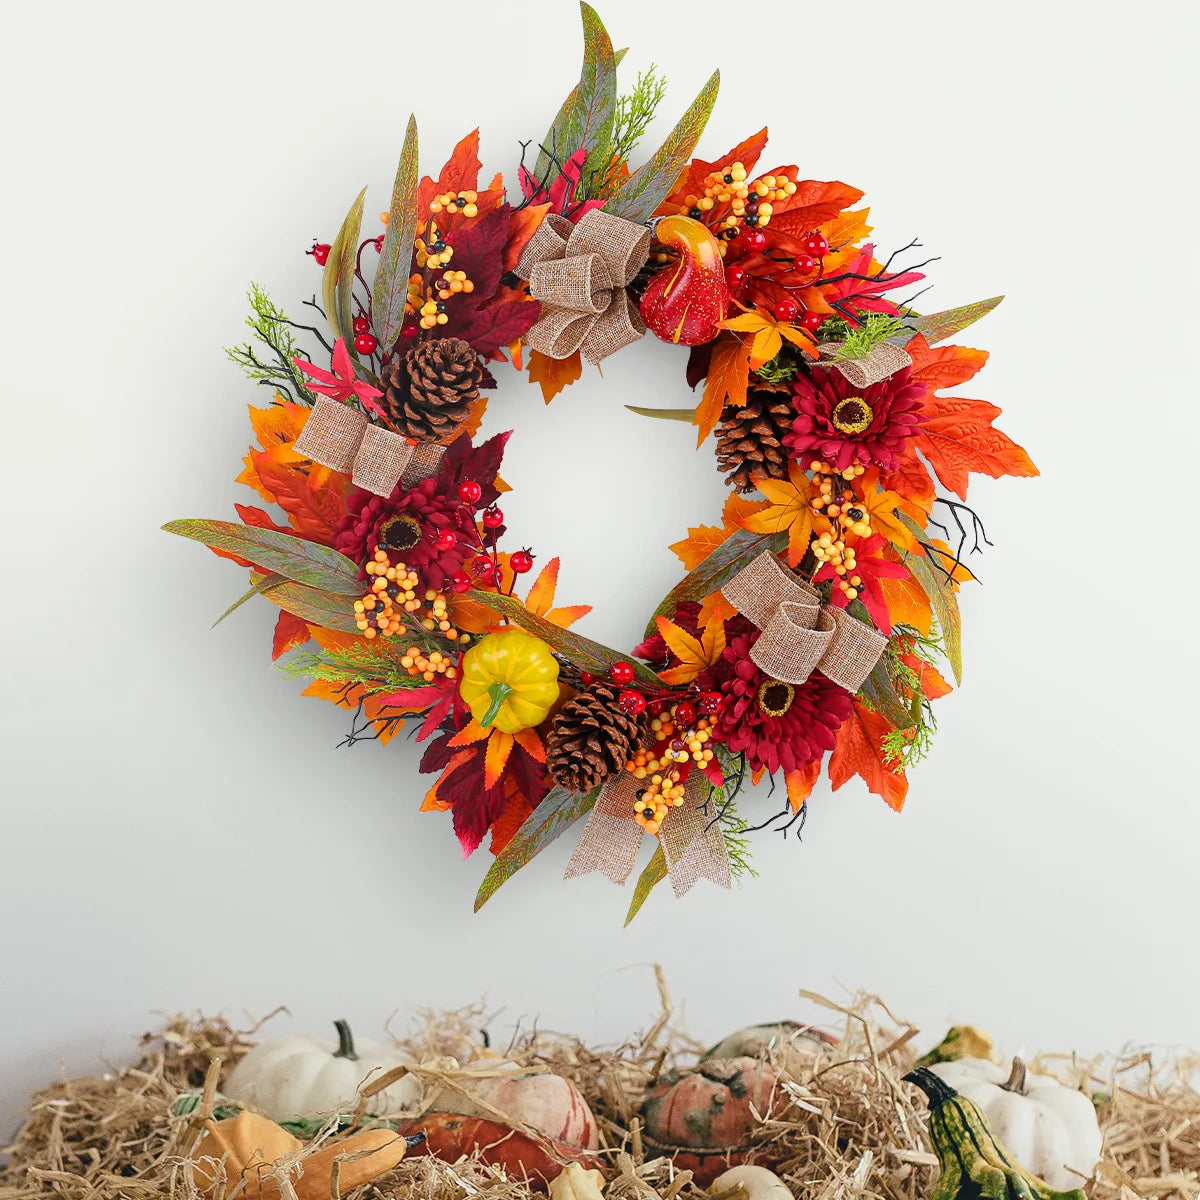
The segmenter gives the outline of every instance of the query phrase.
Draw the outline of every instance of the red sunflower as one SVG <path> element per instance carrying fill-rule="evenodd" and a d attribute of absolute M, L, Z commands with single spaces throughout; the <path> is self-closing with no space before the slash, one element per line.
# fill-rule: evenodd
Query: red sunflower
<path fill-rule="evenodd" d="M 745 752 L 750 768 L 788 774 L 800 770 L 834 748 L 837 731 L 852 712 L 851 694 L 816 671 L 802 685 L 785 684 L 764 674 L 748 656 L 757 634 L 734 638 L 723 655 L 732 673 L 720 687 L 726 699 L 719 716 L 719 737 L 732 752 Z"/>
<path fill-rule="evenodd" d="M 840 371 L 818 367 L 797 377 L 793 385 L 796 415 L 791 431 L 783 439 L 795 458 L 804 461 L 817 456 L 841 471 L 856 464 L 894 470 L 908 440 L 917 433 L 921 417 L 921 400 L 926 388 L 911 380 L 911 369 L 904 369 L 864 390 L 855 387 Z"/>

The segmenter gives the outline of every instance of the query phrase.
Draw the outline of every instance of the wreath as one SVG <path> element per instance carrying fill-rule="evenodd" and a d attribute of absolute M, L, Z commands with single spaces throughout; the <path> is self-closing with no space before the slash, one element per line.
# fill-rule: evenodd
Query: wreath
<path fill-rule="evenodd" d="M 308 249 L 322 275 L 310 320 L 295 320 L 252 284 L 249 342 L 227 352 L 274 399 L 250 412 L 255 437 L 238 478 L 285 515 L 237 504 L 238 522 L 182 519 L 166 526 L 250 570 L 250 588 L 228 611 L 257 595 L 279 607 L 271 654 L 306 691 L 353 713 L 348 741 L 388 741 L 405 727 L 425 746 L 420 769 L 434 777 L 422 810 L 448 811 L 466 856 L 490 834 L 491 863 L 475 906 L 565 830 L 585 820 L 567 875 L 599 870 L 621 883 L 634 871 L 646 835 L 657 842 L 635 890 L 630 916 L 663 878 L 681 895 L 701 876 L 724 886 L 749 866 L 747 835 L 753 828 L 796 826 L 823 768 L 835 790 L 856 775 L 896 811 L 907 795 L 907 769 L 929 750 L 936 723 L 932 704 L 961 676 L 958 587 L 975 579 L 965 560 L 988 540 L 966 497 L 970 474 L 1035 476 L 1031 458 L 993 424 L 998 407 L 945 392 L 981 369 L 987 352 L 944 343 L 1000 302 L 1000 297 L 930 315 L 913 307 L 925 266 L 915 241 L 881 260 L 856 187 L 803 179 L 795 165 L 759 172 L 766 128 L 712 161 L 691 157 L 718 94 L 715 73 L 662 145 L 635 169 L 629 162 L 665 91 L 653 66 L 619 94 L 616 51 L 599 17 L 585 2 L 583 72 L 539 144 L 522 144 L 516 198 L 498 176 L 481 185 L 477 130 L 461 140 L 438 176 L 419 178 L 416 122 L 410 118 L 383 232 L 363 236 L 364 188 L 332 241 Z M 702 392 L 694 409 L 634 409 L 650 418 L 692 421 L 732 489 L 718 525 L 698 525 L 672 547 L 688 572 L 652 613 L 643 642 L 628 653 L 593 642 L 573 628 L 590 606 L 557 603 L 558 557 L 543 563 L 508 532 L 500 504 L 505 433 L 480 441 L 477 432 L 500 363 L 528 373 L 548 402 L 583 370 L 648 333 L 687 349 L 686 382 Z M 739 792 L 765 775 L 782 784 L 787 804 L 764 820 L 740 814 Z"/>

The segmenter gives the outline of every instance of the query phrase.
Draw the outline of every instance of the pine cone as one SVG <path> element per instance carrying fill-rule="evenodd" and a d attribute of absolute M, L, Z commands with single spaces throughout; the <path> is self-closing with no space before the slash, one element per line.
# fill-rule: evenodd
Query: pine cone
<path fill-rule="evenodd" d="M 468 418 L 471 406 L 478 398 L 482 369 L 477 354 L 466 341 L 456 338 L 444 338 L 420 344 L 392 361 L 385 376 L 385 404 L 392 423 L 400 433 L 417 441 L 442 442 L 449 440 Z"/>
<path fill-rule="evenodd" d="M 635 751 L 642 732 L 642 719 L 623 712 L 618 703 L 619 689 L 604 683 L 595 683 L 564 705 L 552 723 L 547 742 L 547 766 L 555 781 L 570 791 L 582 793 L 589 791 L 623 768 Z"/>
<path fill-rule="evenodd" d="M 717 432 L 717 456 L 719 469 L 727 476 L 726 482 L 741 493 L 756 490 L 752 475 L 776 479 L 786 478 L 789 454 L 783 443 L 783 436 L 790 431 L 795 416 L 789 389 L 787 393 L 767 388 L 755 388 L 749 392 L 745 406 L 726 405 Z"/>

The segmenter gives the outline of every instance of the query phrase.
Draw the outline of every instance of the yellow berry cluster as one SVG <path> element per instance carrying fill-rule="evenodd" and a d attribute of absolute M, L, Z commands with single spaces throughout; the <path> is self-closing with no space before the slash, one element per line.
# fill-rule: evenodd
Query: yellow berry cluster
<path fill-rule="evenodd" d="M 652 748 L 639 750 L 626 764 L 625 770 L 638 780 L 648 780 L 646 786 L 638 790 L 634 803 L 634 818 L 646 831 L 656 835 L 670 808 L 683 804 L 685 788 L 681 781 L 680 766 L 690 761 L 696 769 L 702 769 L 713 757 L 713 752 L 706 744 L 711 738 L 712 726 L 707 717 L 700 717 L 691 728 L 680 729 L 675 715 L 678 709 L 675 705 L 669 715 L 654 718 L 649 724 L 654 740 Z"/>
<path fill-rule="evenodd" d="M 438 214 L 447 209 L 452 214 L 457 212 L 468 218 L 473 218 L 478 215 L 477 201 L 479 196 L 475 190 L 468 190 L 461 192 L 450 192 L 435 196 L 429 206 L 431 214 Z"/>
<path fill-rule="evenodd" d="M 734 229 L 742 222 L 749 226 L 762 228 L 769 224 L 776 202 L 796 193 L 797 183 L 785 174 L 764 176 L 752 181 L 748 180 L 748 173 L 743 163 L 739 161 L 722 170 L 714 171 L 705 178 L 703 195 L 688 194 L 679 210 L 681 214 L 702 220 L 719 205 L 729 205 L 731 210 L 718 225 L 718 229 Z"/>
<path fill-rule="evenodd" d="M 449 620 L 447 596 L 433 589 L 421 591 L 418 573 L 402 562 L 393 563 L 385 549 L 377 548 L 372 559 L 366 563 L 364 570 L 372 579 L 369 592 L 354 604 L 356 624 L 368 639 L 393 636 L 403 628 L 405 615 L 409 615 L 429 632 L 439 632 L 448 640 L 465 646 L 470 637 L 457 631 Z M 423 673 L 429 667 L 421 667 L 419 671 L 409 671 L 414 674 Z"/>
<path fill-rule="evenodd" d="M 861 539 L 871 536 L 870 513 L 857 502 L 852 491 L 843 487 L 835 492 L 833 468 L 815 459 L 810 465 L 818 491 L 811 501 L 812 511 L 837 524 L 842 531 L 852 533 Z M 862 474 L 865 468 L 858 464 L 839 473 L 843 479 L 850 481 Z"/>
<path fill-rule="evenodd" d="M 453 659 L 443 655 L 438 650 L 427 655 L 417 647 L 410 646 L 400 660 L 410 675 L 422 677 L 425 682 L 432 682 L 440 674 L 451 680 L 457 679 L 458 672 Z"/>
<path fill-rule="evenodd" d="M 416 261 L 419 268 L 435 270 L 445 266 L 453 257 L 453 247 L 446 243 L 439 233 L 435 222 L 431 221 L 425 235 L 416 238 Z"/>
<path fill-rule="evenodd" d="M 812 552 L 819 563 L 832 565 L 837 576 L 837 585 L 846 595 L 847 599 L 852 600 L 858 596 L 862 582 L 861 577 L 854 573 L 856 566 L 856 553 L 853 547 L 847 545 L 843 538 L 826 532 L 813 540 L 811 546 Z"/>
<path fill-rule="evenodd" d="M 442 278 L 437 285 L 437 295 L 440 300 L 447 300 L 453 295 L 461 293 L 470 294 L 474 289 L 474 282 L 468 278 L 465 271 L 459 270 L 450 270 L 445 272 Z"/>

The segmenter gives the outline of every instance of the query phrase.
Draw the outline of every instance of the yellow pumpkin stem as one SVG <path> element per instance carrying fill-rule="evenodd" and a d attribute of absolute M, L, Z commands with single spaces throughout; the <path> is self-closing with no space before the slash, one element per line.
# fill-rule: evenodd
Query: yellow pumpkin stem
<path fill-rule="evenodd" d="M 480 722 L 483 728 L 489 728 L 496 719 L 502 706 L 507 698 L 514 690 L 512 686 L 506 682 L 498 681 L 489 686 L 487 692 L 490 699 L 489 706 Z"/>

